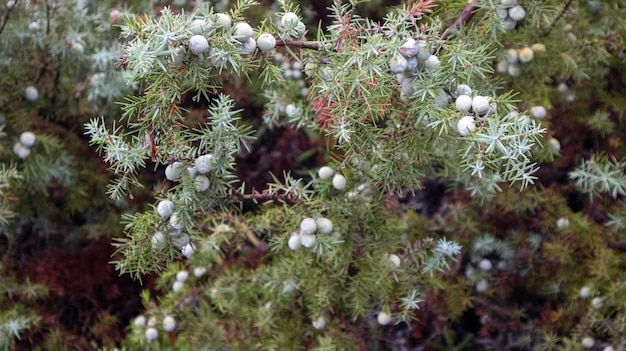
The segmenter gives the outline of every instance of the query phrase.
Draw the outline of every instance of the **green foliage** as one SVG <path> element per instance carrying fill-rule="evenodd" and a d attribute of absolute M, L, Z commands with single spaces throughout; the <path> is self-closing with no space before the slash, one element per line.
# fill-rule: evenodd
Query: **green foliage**
<path fill-rule="evenodd" d="M 151 284 L 141 295 L 145 311 L 130 324 L 122 349 L 342 350 L 392 348 L 389 334 L 406 332 L 417 343 L 437 349 L 501 349 L 578 350 L 584 337 L 595 337 L 595 348 L 624 345 L 626 273 L 623 268 L 625 196 L 623 128 L 625 67 L 626 9 L 623 1 L 557 1 L 519 0 L 524 19 L 512 21 L 513 6 L 498 1 L 412 1 L 389 7 L 385 1 L 332 1 L 326 19 L 315 14 L 316 3 L 280 1 L 266 7 L 252 0 L 228 3 L 143 2 L 110 9 L 107 4 L 67 1 L 15 1 L 0 18 L 0 106 L 3 119 L 0 140 L 0 216 L 2 270 L 0 302 L 9 307 L 0 314 L 0 348 L 63 349 L 80 342 L 105 349 L 123 339 L 116 324 L 127 322 L 108 310 L 92 314 L 84 335 L 70 334 L 63 326 L 46 324 L 35 307 L 47 288 L 13 276 L 19 269 L 16 258 L 29 261 L 30 240 L 58 247 L 79 249 L 82 242 L 100 235 L 115 236 L 112 262 L 117 272 Z M 275 36 L 276 50 L 257 51 L 255 41 L 263 32 Z M 279 131 L 298 129 L 308 141 L 280 138 L 261 145 Z M 86 140 L 105 162 L 104 168 L 86 156 Z M 20 136 L 29 130 L 37 140 L 32 146 Z M 246 160 L 260 156 L 258 167 L 246 167 Z M 285 167 L 281 160 L 292 156 L 297 166 Z M 466 94 L 472 107 L 461 104 Z M 589 197 L 576 203 L 578 193 Z"/>

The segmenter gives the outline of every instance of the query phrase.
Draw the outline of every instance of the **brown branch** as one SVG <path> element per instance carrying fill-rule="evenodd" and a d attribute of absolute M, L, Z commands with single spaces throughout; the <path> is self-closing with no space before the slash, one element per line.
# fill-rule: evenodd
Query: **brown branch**
<path fill-rule="evenodd" d="M 299 204 L 303 201 L 295 197 L 294 197 L 292 193 L 275 194 L 265 193 L 260 193 L 253 189 L 251 194 L 245 194 L 241 192 L 235 188 L 231 186 L 231 190 L 235 197 L 242 201 L 247 200 L 251 200 L 257 203 L 258 201 L 262 202 L 266 202 L 270 201 L 289 204 L 290 205 L 294 205 Z"/>
<path fill-rule="evenodd" d="M 452 35 L 452 31 L 458 29 L 462 25 L 470 21 L 473 16 L 474 16 L 476 7 L 470 3 L 464 8 L 462 12 L 456 20 L 452 23 L 451 23 L 442 36 L 442 39 L 446 40 Z"/>
<path fill-rule="evenodd" d="M 285 41 L 281 40 L 277 40 L 276 46 L 283 46 L 296 47 L 304 49 L 316 50 L 317 51 L 321 50 L 322 47 L 319 42 L 310 41 L 298 40 Z"/>
<path fill-rule="evenodd" d="M 545 37 L 549 34 L 559 21 L 564 15 L 567 11 L 573 2 L 573 0 L 568 0 L 561 12 L 559 14 L 548 29 L 548 30 L 541 35 L 544 37 Z"/>
<path fill-rule="evenodd" d="M 10 9 L 9 7 L 7 11 L 4 15 L 2 23 L 0 26 L 0 34 L 2 34 L 9 19 L 11 13 L 19 4 L 20 0 L 16 0 L 14 4 Z"/>
<path fill-rule="evenodd" d="M 626 252 L 626 242 L 608 242 L 607 245 L 608 248 L 620 252 Z"/>

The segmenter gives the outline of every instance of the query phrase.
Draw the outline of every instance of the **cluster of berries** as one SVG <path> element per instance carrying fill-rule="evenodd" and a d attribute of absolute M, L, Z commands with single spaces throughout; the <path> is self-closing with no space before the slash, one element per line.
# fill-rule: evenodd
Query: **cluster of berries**
<path fill-rule="evenodd" d="M 532 61 L 536 53 L 545 52 L 545 45 L 541 43 L 537 43 L 530 46 L 519 49 L 511 49 L 507 50 L 505 56 L 498 61 L 496 69 L 499 73 L 508 74 L 514 77 L 518 77 L 521 73 L 521 69 L 520 64 L 524 64 Z"/>
<path fill-rule="evenodd" d="M 516 28 L 518 22 L 524 19 L 526 15 L 524 8 L 518 4 L 517 0 L 501 0 L 496 10 L 496 14 L 501 23 L 502 28 L 506 31 L 512 30 Z"/>
<path fill-rule="evenodd" d="M 490 101 L 490 97 L 478 95 L 472 96 L 472 90 L 468 85 L 462 84 L 457 87 L 456 92 L 457 97 L 455 101 L 455 106 L 457 110 L 467 114 L 458 121 L 456 125 L 456 130 L 463 136 L 467 136 L 476 130 L 476 122 L 475 117 L 477 117 L 491 114 L 495 111 L 495 105 Z M 473 115 L 468 114 L 473 112 Z"/>
<path fill-rule="evenodd" d="M 194 179 L 195 190 L 200 192 L 205 191 L 210 187 L 210 181 L 206 175 L 213 169 L 213 154 L 208 154 L 197 157 L 193 167 L 185 167 L 184 162 L 176 161 L 168 165 L 165 170 L 166 179 L 173 181 L 179 181 L 182 173 L 186 169 L 190 177 Z"/>
<path fill-rule="evenodd" d="M 157 339 L 159 334 L 157 328 L 157 321 L 156 317 L 152 317 L 146 321 L 146 316 L 140 315 L 135 318 L 133 323 L 135 327 L 140 328 L 146 327 L 144 334 L 147 342 L 152 343 Z M 176 321 L 173 316 L 168 315 L 163 318 L 162 323 L 162 327 L 164 331 L 169 332 L 173 331 L 176 327 Z"/>
<path fill-rule="evenodd" d="M 19 138 L 19 141 L 15 143 L 13 147 L 13 151 L 20 159 L 24 159 L 30 156 L 32 146 L 36 143 L 36 138 L 35 134 L 29 131 L 22 132 Z"/>
<path fill-rule="evenodd" d="M 190 258 L 195 252 L 195 247 L 190 243 L 190 239 L 188 235 L 182 231 L 183 227 L 183 224 L 178 216 L 175 212 L 175 205 L 170 199 L 164 199 L 159 202 L 156 209 L 159 216 L 165 219 L 168 219 L 169 231 L 168 231 L 172 245 L 180 249 L 183 256 Z M 151 241 L 153 250 L 161 250 L 165 248 L 167 244 L 167 240 L 163 232 L 158 231 L 152 236 Z"/>
<path fill-rule="evenodd" d="M 397 74 L 396 78 L 401 87 L 401 95 L 403 98 L 411 98 L 415 90 L 414 86 L 419 78 L 419 72 L 431 72 L 437 70 L 440 65 L 440 61 L 438 57 L 433 54 L 431 45 L 425 40 L 417 40 L 410 38 L 404 42 L 390 60 L 389 65 L 392 72 Z"/>
<path fill-rule="evenodd" d="M 300 230 L 292 233 L 288 241 L 288 247 L 292 250 L 297 250 L 302 246 L 309 248 L 315 244 L 316 238 L 316 234 L 328 234 L 332 232 L 333 226 L 332 221 L 323 217 L 315 219 L 311 218 L 306 218 L 301 221 Z"/>

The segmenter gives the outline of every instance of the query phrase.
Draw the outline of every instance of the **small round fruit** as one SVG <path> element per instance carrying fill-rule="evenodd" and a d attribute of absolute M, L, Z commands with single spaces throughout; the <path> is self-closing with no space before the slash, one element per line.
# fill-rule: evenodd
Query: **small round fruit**
<path fill-rule="evenodd" d="M 207 268 L 205 267 L 198 267 L 194 268 L 194 276 L 198 278 L 203 276 L 207 271 Z"/>
<path fill-rule="evenodd" d="M 158 332 L 156 328 L 152 327 L 150 327 L 146 329 L 145 333 L 146 341 L 150 343 L 156 340 L 158 336 Z"/>
<path fill-rule="evenodd" d="M 457 126 L 458 132 L 463 136 L 467 136 L 471 134 L 476 128 L 475 119 L 471 116 L 464 116 L 458 121 Z"/>
<path fill-rule="evenodd" d="M 227 29 L 231 27 L 232 21 L 229 15 L 228 15 L 224 13 L 216 13 L 217 17 L 216 24 L 217 27 Z"/>
<path fill-rule="evenodd" d="M 548 141 L 552 147 L 557 151 L 560 151 L 561 147 L 561 145 L 558 139 L 552 137 L 551 139 L 550 137 Z"/>
<path fill-rule="evenodd" d="M 23 160 L 30 156 L 30 149 L 21 144 L 22 143 L 16 142 L 18 143 L 13 144 L 13 153 L 18 157 Z"/>
<path fill-rule="evenodd" d="M 332 183 L 334 188 L 338 190 L 343 190 L 345 189 L 347 185 L 347 181 L 345 177 L 343 175 L 339 174 L 335 174 L 333 177 Z"/>
<path fill-rule="evenodd" d="M 241 51 L 245 54 L 252 54 L 257 47 L 257 43 L 255 39 L 253 38 L 251 38 L 247 41 L 241 44 Z"/>
<path fill-rule="evenodd" d="M 306 27 L 302 21 L 298 21 L 298 22 L 295 27 L 294 30 L 299 36 L 302 36 L 306 31 Z"/>
<path fill-rule="evenodd" d="M 171 216 L 173 212 L 175 207 L 174 203 L 170 200 L 162 200 L 158 203 L 157 208 L 157 212 L 162 218 L 166 218 Z"/>
<path fill-rule="evenodd" d="M 395 254 L 389 254 L 388 257 L 389 262 L 392 268 L 395 269 L 399 268 L 401 264 L 401 259 Z"/>
<path fill-rule="evenodd" d="M 456 93 L 458 95 L 463 95 L 470 96 L 471 98 L 472 90 L 468 85 L 464 84 L 461 84 L 457 86 Z"/>
<path fill-rule="evenodd" d="M 240 22 L 235 25 L 234 36 L 235 39 L 242 43 L 248 41 L 248 39 L 252 37 L 253 35 L 253 30 L 251 26 L 247 23 L 245 22 Z"/>
<path fill-rule="evenodd" d="M 309 248 L 313 246 L 314 245 L 316 240 L 316 236 L 314 235 L 306 234 L 302 234 L 301 233 L 300 238 L 301 245 L 307 248 Z"/>
<path fill-rule="evenodd" d="M 183 225 L 178 215 L 176 214 L 172 214 L 169 218 L 169 225 L 173 228 L 177 230 L 178 230 L 182 229 Z"/>
<path fill-rule="evenodd" d="M 509 16 L 512 20 L 519 21 L 523 20 L 524 19 L 526 14 L 525 11 L 521 5 L 517 5 L 509 9 Z"/>
<path fill-rule="evenodd" d="M 591 300 L 591 306 L 596 309 L 600 309 L 603 305 L 604 303 L 602 298 L 600 297 L 596 297 Z"/>
<path fill-rule="evenodd" d="M 166 247 L 167 242 L 163 233 L 159 231 L 154 234 L 151 239 L 152 249 L 155 250 L 161 250 Z"/>
<path fill-rule="evenodd" d="M 519 65 L 514 63 L 510 63 L 507 68 L 507 72 L 510 76 L 515 77 L 516 77 L 520 76 L 521 72 L 521 69 Z"/>
<path fill-rule="evenodd" d="M 200 35 L 195 35 L 190 38 L 189 43 L 189 48 L 191 52 L 197 55 L 199 55 L 205 52 L 209 49 L 209 45 L 207 40 L 204 36 Z"/>
<path fill-rule="evenodd" d="M 165 172 L 166 179 L 170 180 L 171 181 L 175 181 L 179 179 L 182 172 L 184 168 L 184 166 L 182 162 L 177 161 L 170 164 L 166 167 Z"/>
<path fill-rule="evenodd" d="M 334 170 L 330 167 L 326 166 L 322 166 L 318 171 L 318 175 L 320 179 L 324 180 L 328 179 L 332 176 L 334 175 Z"/>
<path fill-rule="evenodd" d="M 590 298 L 592 294 L 592 290 L 591 287 L 587 286 L 583 286 L 580 290 L 579 292 L 579 296 L 584 299 Z"/>
<path fill-rule="evenodd" d="M 38 90 L 33 86 L 27 86 L 24 91 L 24 95 L 26 99 L 27 100 L 32 102 L 37 100 L 38 98 Z"/>
<path fill-rule="evenodd" d="M 456 109 L 462 112 L 463 112 L 467 113 L 472 107 L 472 99 L 470 96 L 466 95 L 459 95 L 456 100 L 455 103 Z"/>
<path fill-rule="evenodd" d="M 497 8 L 496 11 L 496 16 L 501 20 L 505 20 L 508 16 L 508 9 L 506 8 Z"/>
<path fill-rule="evenodd" d="M 569 219 L 565 218 L 566 217 L 562 217 L 556 220 L 556 227 L 559 229 L 564 229 L 568 227 L 569 227 Z"/>
<path fill-rule="evenodd" d="M 588 349 L 593 347 L 595 343 L 595 342 L 594 338 L 588 336 L 583 338 L 582 337 L 581 343 L 583 346 L 584 347 Z"/>
<path fill-rule="evenodd" d="M 536 44 L 532 44 L 530 48 L 535 52 L 545 52 L 546 50 L 546 48 L 544 44 L 542 43 L 534 43 Z"/>
<path fill-rule="evenodd" d="M 27 148 L 31 148 L 34 144 L 36 140 L 36 138 L 35 134 L 29 131 L 28 131 L 21 133 L 21 134 L 19 138 L 20 142 L 23 146 Z"/>
<path fill-rule="evenodd" d="M 288 241 L 288 247 L 293 251 L 294 251 L 298 250 L 301 246 L 301 235 L 297 233 L 292 233 Z"/>
<path fill-rule="evenodd" d="M 193 256 L 195 252 L 195 249 L 191 243 L 187 243 L 181 250 L 181 253 L 187 258 L 189 258 Z"/>
<path fill-rule="evenodd" d="M 517 63 L 519 59 L 519 54 L 517 50 L 515 49 L 508 49 L 505 56 L 507 62 L 512 63 Z"/>
<path fill-rule="evenodd" d="M 267 52 L 275 48 L 276 44 L 276 40 L 274 36 L 268 33 L 265 33 L 260 35 L 257 39 L 257 47 L 263 52 Z"/>
<path fill-rule="evenodd" d="M 326 321 L 324 317 L 322 315 L 312 322 L 312 325 L 315 329 L 320 330 L 324 329 L 326 325 Z"/>
<path fill-rule="evenodd" d="M 141 327 L 146 325 L 146 320 L 145 316 L 141 315 L 138 315 L 134 320 L 133 324 L 138 327 Z"/>
<path fill-rule="evenodd" d="M 174 293 L 178 293 L 184 289 L 184 283 L 179 281 L 175 281 L 172 286 L 172 289 Z"/>
<path fill-rule="evenodd" d="M 39 22 L 35 21 L 31 22 L 30 22 L 28 26 L 29 30 L 34 31 L 38 31 L 40 28 Z"/>
<path fill-rule="evenodd" d="M 544 119 L 547 115 L 547 111 L 545 107 L 541 106 L 534 106 L 532 107 L 531 107 L 530 111 L 533 116 L 534 117 L 538 119 Z"/>
<path fill-rule="evenodd" d="M 438 57 L 434 55 L 430 55 L 428 59 L 424 62 L 424 65 L 425 69 L 429 71 L 433 71 L 437 69 L 440 65 L 440 61 Z"/>
<path fill-rule="evenodd" d="M 207 155 L 202 155 L 197 158 L 196 159 L 194 163 L 196 171 L 201 174 L 205 174 L 211 171 L 213 166 L 213 156 L 210 154 L 205 154 Z"/>
<path fill-rule="evenodd" d="M 166 332 L 170 332 L 174 330 L 176 326 L 176 320 L 171 316 L 166 316 L 163 320 L 163 328 Z"/>
<path fill-rule="evenodd" d="M 317 230 L 319 233 L 326 234 L 332 232 L 333 226 L 332 221 L 328 220 L 330 219 L 325 218 L 321 217 L 323 218 L 317 218 L 316 220 Z"/>
<path fill-rule="evenodd" d="M 206 176 L 202 175 L 197 175 L 194 180 L 194 184 L 196 191 L 201 192 L 205 191 L 209 188 L 210 184 L 209 180 Z"/>
<path fill-rule="evenodd" d="M 382 311 L 378 314 L 377 319 L 377 321 L 379 325 L 384 325 L 382 326 L 389 324 L 391 321 L 391 317 L 389 314 Z"/>
<path fill-rule="evenodd" d="M 504 31 L 510 31 L 516 28 L 517 23 L 518 22 L 508 17 L 507 18 L 503 20 L 500 22 L 501 26 Z"/>
<path fill-rule="evenodd" d="M 317 226 L 316 221 L 312 218 L 306 218 L 302 220 L 300 225 L 300 229 L 303 234 L 313 234 L 317 231 Z"/>
<path fill-rule="evenodd" d="M 179 281 L 184 283 L 188 278 L 189 277 L 189 273 L 185 270 L 180 270 L 182 271 L 177 272 L 176 277 L 176 281 Z"/>
<path fill-rule="evenodd" d="M 418 40 L 417 44 L 418 48 L 418 52 L 416 56 L 419 60 L 424 61 L 428 59 L 431 55 L 431 52 L 428 44 L 427 41 L 423 40 Z"/>
<path fill-rule="evenodd" d="M 483 271 L 489 271 L 491 270 L 493 266 L 491 261 L 488 259 L 482 259 L 479 263 L 479 268 Z"/>
<path fill-rule="evenodd" d="M 478 114 L 482 114 L 486 113 L 489 109 L 490 108 L 489 103 L 489 98 L 484 96 L 475 96 L 472 100 L 472 109 L 474 113 Z"/>
<path fill-rule="evenodd" d="M 481 294 L 486 292 L 488 290 L 489 286 L 488 282 L 484 279 L 481 279 L 475 286 L 475 288 L 476 292 L 481 293 Z"/>
<path fill-rule="evenodd" d="M 297 117 L 300 115 L 300 111 L 298 107 L 296 105 L 292 104 L 288 104 L 285 108 L 285 113 L 288 117 L 293 118 Z"/>
<path fill-rule="evenodd" d="M 402 44 L 399 50 L 400 53 L 407 58 L 410 58 L 416 56 L 419 50 L 416 39 L 410 38 L 403 44 Z"/>
<path fill-rule="evenodd" d="M 500 59 L 497 64 L 496 69 L 498 73 L 507 73 L 509 64 L 507 60 L 505 59 Z"/>
<path fill-rule="evenodd" d="M 396 73 L 400 73 L 404 72 L 407 68 L 408 66 L 408 62 L 402 55 L 396 54 L 390 59 L 389 64 L 390 68 L 392 72 Z"/>
<path fill-rule="evenodd" d="M 520 49 L 518 53 L 519 58 L 520 62 L 525 63 L 530 62 L 534 57 L 534 52 L 531 48 L 527 47 L 523 47 L 525 48 Z"/>
<path fill-rule="evenodd" d="M 281 18 L 281 23 L 283 27 L 290 27 L 294 26 L 295 27 L 299 21 L 299 19 L 298 15 L 292 12 L 286 12 Z"/>

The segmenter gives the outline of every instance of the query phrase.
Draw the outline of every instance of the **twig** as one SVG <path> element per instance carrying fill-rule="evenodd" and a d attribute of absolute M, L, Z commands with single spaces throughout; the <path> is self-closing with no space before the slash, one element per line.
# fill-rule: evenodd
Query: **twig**
<path fill-rule="evenodd" d="M 241 192 L 235 188 L 231 186 L 231 191 L 238 199 L 243 200 L 249 200 L 265 202 L 270 201 L 286 203 L 290 205 L 293 205 L 301 203 L 300 199 L 296 198 L 290 193 L 279 194 L 261 193 L 253 189 L 251 194 L 245 194 Z"/>
<path fill-rule="evenodd" d="M 279 46 L 285 46 L 296 47 L 306 49 L 314 50 L 318 51 L 322 48 L 319 42 L 310 41 L 298 40 L 285 41 L 281 40 L 277 40 L 276 45 Z"/>
<path fill-rule="evenodd" d="M 626 252 L 626 242 L 608 242 L 607 245 L 607 247 L 616 251 L 621 252 Z"/>
<path fill-rule="evenodd" d="M 19 2 L 19 0 L 16 0 L 13 6 L 7 10 L 7 11 L 4 15 L 2 22 L 2 23 L 0 26 L 0 35 L 1 35 L 9 19 L 11 12 L 18 6 Z"/>
<path fill-rule="evenodd" d="M 458 29 L 462 25 L 470 21 L 473 16 L 474 16 L 476 7 L 475 5 L 472 5 L 473 2 L 467 5 L 466 5 L 462 12 L 456 20 L 447 28 L 442 36 L 442 39 L 446 40 L 452 35 L 452 31 Z"/>
<path fill-rule="evenodd" d="M 569 8 L 573 2 L 573 0 L 568 0 L 561 12 L 559 14 L 548 29 L 548 30 L 541 35 L 544 37 L 546 37 L 552 30 L 556 25 L 557 22 L 562 18 Z"/>

